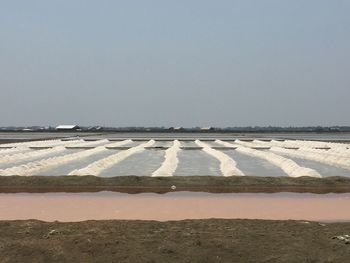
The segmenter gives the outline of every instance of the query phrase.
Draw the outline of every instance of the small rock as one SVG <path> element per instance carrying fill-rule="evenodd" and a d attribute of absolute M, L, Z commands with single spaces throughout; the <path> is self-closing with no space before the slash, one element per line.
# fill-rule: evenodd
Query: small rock
<path fill-rule="evenodd" d="M 171 188 L 172 190 L 176 190 L 176 186 L 174 185 L 172 185 Z"/>
<path fill-rule="evenodd" d="M 339 236 L 333 236 L 332 239 L 337 239 L 344 242 L 346 244 L 350 244 L 350 240 L 349 235 L 341 235 Z"/>

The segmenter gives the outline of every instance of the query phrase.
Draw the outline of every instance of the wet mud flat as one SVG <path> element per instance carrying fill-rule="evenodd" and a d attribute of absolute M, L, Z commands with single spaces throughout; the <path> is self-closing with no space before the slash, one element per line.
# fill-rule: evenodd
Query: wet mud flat
<path fill-rule="evenodd" d="M 129 221 L 125 220 L 95 221 L 87 221 L 74 223 L 44 222 L 34 220 L 16 221 L 0 221 L 0 262 L 153 262 L 297 262 L 348 262 L 350 255 L 350 245 L 338 239 L 333 237 L 350 233 L 350 223 L 323 223 L 303 221 L 244 220 L 208 219 L 206 220 L 190 220 L 161 222 L 153 221 Z"/>
<path fill-rule="evenodd" d="M 0 176 L 0 193 L 15 193 L 24 192 L 33 193 L 56 192 L 88 192 L 111 191 L 126 193 L 145 193 L 149 192 L 160 193 L 179 191 L 207 192 L 216 193 L 267 193 L 286 192 L 309 193 L 345 193 L 350 192 L 350 178 L 344 177 L 326 177 L 322 178 L 304 177 L 293 178 L 291 177 L 269 177 L 247 176 L 234 176 L 230 177 L 214 176 L 184 176 L 162 177 L 136 176 L 121 176 L 107 177 L 85 176 Z"/>

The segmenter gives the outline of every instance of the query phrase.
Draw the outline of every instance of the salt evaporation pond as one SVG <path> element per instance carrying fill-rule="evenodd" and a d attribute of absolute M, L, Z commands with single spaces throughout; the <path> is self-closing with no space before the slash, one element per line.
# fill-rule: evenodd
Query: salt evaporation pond
<path fill-rule="evenodd" d="M 238 152 L 239 151 L 233 150 L 228 150 L 224 152 L 227 154 L 237 162 L 237 166 L 245 175 L 266 176 L 287 176 L 287 174 L 280 168 L 272 164 L 265 160 L 259 158 L 255 158 Z"/>
<path fill-rule="evenodd" d="M 98 160 L 106 157 L 110 155 L 114 154 L 118 152 L 118 150 L 107 150 L 103 152 L 99 152 L 93 155 L 87 157 L 83 159 L 76 161 L 71 161 L 63 165 L 57 167 L 53 167 L 49 169 L 39 172 L 38 175 L 54 176 L 65 175 L 69 174 L 72 171 L 76 169 L 81 169 Z"/>
<path fill-rule="evenodd" d="M 165 134 L 157 134 L 158 138 L 147 138 L 145 134 L 132 134 L 120 136 L 100 135 L 91 137 L 79 138 L 68 137 L 63 140 L 58 139 L 27 142 L 7 143 L 0 145 L 0 175 L 75 175 L 116 176 L 130 175 L 147 176 L 179 176 L 200 175 L 223 176 L 290 176 L 294 177 L 307 176 L 319 177 L 326 176 L 350 176 L 350 143 L 333 143 L 309 141 L 286 140 L 282 142 L 275 142 L 276 136 L 262 141 L 257 140 L 241 139 L 245 136 L 233 138 L 226 134 L 210 134 L 202 134 L 199 139 L 196 134 Z M 271 150 L 262 150 L 258 147 L 271 148 Z M 291 149 L 302 147 L 294 153 Z M 332 150 L 319 150 L 329 148 Z M 133 135 L 137 136 L 132 140 Z M 341 169 L 338 165 L 342 165 Z"/>
<path fill-rule="evenodd" d="M 323 176 L 349 176 L 350 178 L 350 170 L 345 169 L 338 167 L 318 162 L 312 160 L 304 159 L 296 157 L 292 157 L 287 154 L 280 154 L 294 161 L 300 165 L 302 166 L 309 167 L 317 171 Z"/>
<path fill-rule="evenodd" d="M 132 142 L 127 144 L 127 145 L 124 146 L 129 147 L 134 147 L 146 142 L 148 141 L 144 140 L 146 141 L 140 140 L 141 141 L 138 140 L 136 141 L 132 141 Z"/>
<path fill-rule="evenodd" d="M 173 141 L 156 141 L 154 145 L 152 146 L 157 147 L 171 147 L 173 145 Z"/>
<path fill-rule="evenodd" d="M 20 158 L 13 162 L 7 163 L 0 163 L 0 169 L 4 169 L 9 168 L 15 166 L 17 166 L 31 162 L 35 162 L 36 161 L 53 157 L 58 156 L 62 156 L 67 154 L 76 153 L 82 151 L 81 149 L 67 149 L 60 152 L 58 152 L 48 153 L 43 156 L 36 157 L 32 157 L 24 160 L 21 160 Z M 40 150 L 31 150 L 34 151 L 42 151 Z"/>
<path fill-rule="evenodd" d="M 25 193 L 13 194 L 0 194 L 0 220 L 14 220 L 35 219 L 47 221 L 59 221 L 66 222 L 89 220 L 125 219 L 142 220 L 157 220 L 161 221 L 191 219 L 222 218 L 231 219 L 235 218 L 281 220 L 288 220 L 339 221 L 350 221 L 350 194 L 322 194 L 278 193 L 270 194 L 238 193 L 214 194 L 195 192 L 176 192 L 164 194 L 147 193 L 137 194 L 127 194 L 111 192 L 101 192 L 97 193 L 49 193 L 29 194 Z"/>
<path fill-rule="evenodd" d="M 186 141 L 182 141 L 180 140 L 181 147 L 198 147 L 194 141 L 195 140 L 191 141 L 193 140 Z"/>
<path fill-rule="evenodd" d="M 164 159 L 164 150 L 144 150 L 143 152 L 135 154 L 118 163 L 107 169 L 103 171 L 100 175 L 105 177 L 116 176 L 116 175 L 121 176 L 131 175 L 142 176 L 148 176 L 160 166 Z"/>
<path fill-rule="evenodd" d="M 197 175 L 205 175 L 220 176 L 221 174 L 220 169 L 220 165 L 219 161 L 205 153 L 199 150 L 183 150 L 178 153 L 179 163 L 174 175 L 176 176 Z"/>

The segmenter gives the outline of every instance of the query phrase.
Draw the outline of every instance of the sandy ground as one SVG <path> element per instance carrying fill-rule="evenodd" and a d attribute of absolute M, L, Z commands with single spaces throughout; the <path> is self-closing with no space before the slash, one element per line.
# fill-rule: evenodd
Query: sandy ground
<path fill-rule="evenodd" d="M 161 221 L 174 220 L 220 218 L 235 219 L 239 218 L 250 219 L 264 219 L 285 220 L 289 219 L 300 220 L 329 221 L 350 221 L 350 194 L 328 194 L 324 195 L 312 194 L 293 194 L 289 193 L 273 194 L 217 194 L 180 192 L 161 195 L 157 194 L 140 194 L 136 195 L 107 192 L 103 193 L 88 193 L 20 194 L 0 194 L 0 220 L 33 219 L 52 221 L 70 222 L 75 221 L 117 219 L 156 220 Z"/>
<path fill-rule="evenodd" d="M 142 262 L 189 262 L 193 263 L 218 262 L 341 262 L 349 262 L 350 252 L 350 245 L 331 237 L 350 233 L 350 223 L 340 223 L 324 224 L 314 222 L 296 221 L 229 220 L 193 220 L 162 222 L 150 221 L 88 221 L 76 223 L 48 223 L 30 220 L 31 221 L 0 221 L 0 259 L 1 263 L 14 262 L 129 262 L 135 263 Z"/>

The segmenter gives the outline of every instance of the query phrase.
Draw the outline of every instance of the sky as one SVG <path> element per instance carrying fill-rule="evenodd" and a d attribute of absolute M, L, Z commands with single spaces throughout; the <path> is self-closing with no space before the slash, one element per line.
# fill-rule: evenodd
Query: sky
<path fill-rule="evenodd" d="M 67 124 L 115 126 L 182 126 L 186 127 L 205 126 L 227 127 L 232 126 L 313 126 L 350 125 L 350 1 L 346 0 L 188 0 L 184 1 L 156 0 L 140 1 L 94 0 L 0 0 L 0 126 L 19 126 Z"/>

